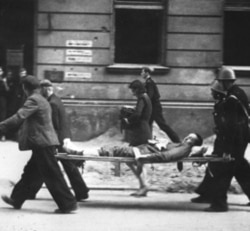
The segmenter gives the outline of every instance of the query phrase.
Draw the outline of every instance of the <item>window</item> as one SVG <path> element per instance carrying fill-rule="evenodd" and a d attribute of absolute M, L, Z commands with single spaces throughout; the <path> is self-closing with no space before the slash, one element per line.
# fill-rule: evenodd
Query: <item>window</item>
<path fill-rule="evenodd" d="M 224 48 L 223 57 L 225 65 L 236 66 L 250 66 L 250 47 L 249 43 L 250 39 L 250 35 L 249 31 L 250 25 L 250 2 L 243 0 L 226 0 L 225 6 L 224 19 Z"/>
<path fill-rule="evenodd" d="M 164 59 L 164 26 L 164 5 L 166 1 L 156 0 L 132 0 L 128 1 L 114 0 L 114 26 L 115 24 L 114 33 L 114 63 L 135 64 L 162 64 Z"/>

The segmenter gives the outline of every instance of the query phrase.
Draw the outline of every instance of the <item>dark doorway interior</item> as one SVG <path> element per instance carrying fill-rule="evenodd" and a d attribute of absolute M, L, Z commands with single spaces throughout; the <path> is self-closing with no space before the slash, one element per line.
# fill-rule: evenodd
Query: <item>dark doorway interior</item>
<path fill-rule="evenodd" d="M 14 75 L 16 75 L 20 66 L 24 66 L 31 75 L 33 72 L 33 64 L 34 30 L 34 8 L 35 0 L 0 0 L 0 65 L 5 69 L 3 70 L 11 69 Z M 23 53 L 17 52 L 16 57 L 14 52 L 12 52 L 17 50 Z M 9 55 L 7 57 L 7 50 L 8 52 Z M 19 67 L 19 62 L 21 64 Z"/>

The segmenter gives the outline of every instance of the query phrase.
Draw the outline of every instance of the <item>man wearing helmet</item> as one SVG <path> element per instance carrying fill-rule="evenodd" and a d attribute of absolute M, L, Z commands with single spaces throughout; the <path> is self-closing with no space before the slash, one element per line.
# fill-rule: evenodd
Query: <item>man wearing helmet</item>
<path fill-rule="evenodd" d="M 233 70 L 227 67 L 222 67 L 219 71 L 217 79 L 222 85 L 226 92 L 226 96 L 223 105 L 223 118 L 224 122 L 223 129 L 223 154 L 229 154 L 236 160 L 229 163 L 214 163 L 210 169 L 214 177 L 213 181 L 215 187 L 211 187 L 211 206 L 205 210 L 211 212 L 223 212 L 228 210 L 227 199 L 227 191 L 230 185 L 232 179 L 234 176 L 241 186 L 244 192 L 250 200 L 250 166 L 248 162 L 244 157 L 244 155 L 248 142 L 248 119 L 244 111 L 243 107 L 249 112 L 248 103 L 248 99 L 246 93 L 238 86 L 234 83 L 236 79 Z"/>
<path fill-rule="evenodd" d="M 223 88 L 222 84 L 217 80 L 214 80 L 211 85 L 211 94 L 215 101 L 213 113 L 214 122 L 215 126 L 214 128 L 214 132 L 216 136 L 213 147 L 213 151 L 212 154 L 215 155 L 222 157 L 224 152 L 224 134 L 223 130 L 224 120 L 224 112 L 223 108 L 224 100 L 226 93 Z M 212 176 L 210 171 L 211 165 L 213 165 L 214 164 L 210 162 L 207 167 L 203 181 L 201 183 L 195 191 L 199 196 L 191 199 L 191 202 L 196 203 L 209 203 L 211 200 L 211 191 L 210 189 L 215 186 L 212 186 L 214 177 Z"/>

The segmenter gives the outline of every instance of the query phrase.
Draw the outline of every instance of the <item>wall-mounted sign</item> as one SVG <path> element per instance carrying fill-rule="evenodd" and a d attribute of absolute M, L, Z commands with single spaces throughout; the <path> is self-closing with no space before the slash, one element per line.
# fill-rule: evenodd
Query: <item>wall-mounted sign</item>
<path fill-rule="evenodd" d="M 69 47 L 92 47 L 93 45 L 93 41 L 91 40 L 67 40 L 66 42 L 66 46 Z"/>
<path fill-rule="evenodd" d="M 59 82 L 63 81 L 64 77 L 64 71 L 52 70 L 46 70 L 45 69 L 44 74 L 45 79 L 48 79 L 52 81 L 52 82 L 55 81 L 59 81 Z"/>
<path fill-rule="evenodd" d="M 92 78 L 92 73 L 80 72 L 66 72 L 65 74 L 65 78 L 68 80 L 76 80 L 87 79 Z"/>
<path fill-rule="evenodd" d="M 80 56 L 92 56 L 93 53 L 92 50 L 75 49 L 67 49 L 66 51 L 66 55 L 73 56 L 73 55 Z"/>
<path fill-rule="evenodd" d="M 92 63 L 92 57 L 78 56 L 67 56 L 66 59 L 66 63 Z"/>

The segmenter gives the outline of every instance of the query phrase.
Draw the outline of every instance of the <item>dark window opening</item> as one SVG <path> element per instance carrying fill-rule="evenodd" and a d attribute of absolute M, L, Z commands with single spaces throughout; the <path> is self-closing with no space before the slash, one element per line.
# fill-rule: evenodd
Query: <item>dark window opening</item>
<path fill-rule="evenodd" d="M 250 5 L 250 4 L 249 0 L 225 0 L 225 3 L 226 7 L 249 7 Z"/>
<path fill-rule="evenodd" d="M 142 63 L 147 64 L 156 64 L 160 63 L 161 55 L 161 47 L 162 25 L 162 10 L 154 10 L 120 9 L 116 9 L 115 20 L 115 63 L 131 63 L 138 64 Z"/>
<path fill-rule="evenodd" d="M 250 66 L 250 34 L 249 30 L 250 26 L 250 11 L 225 11 L 224 20 L 224 57 L 223 57 L 225 65 L 240 66 Z"/>
<path fill-rule="evenodd" d="M 15 50 L 15 49 L 23 51 L 23 65 L 28 71 L 31 75 L 33 71 L 34 58 L 33 56 L 34 50 L 34 9 L 35 9 L 34 5 L 36 1 L 32 0 L 0 0 L 0 61 L 0 65 L 5 69 L 12 69 L 13 73 L 18 74 L 16 73 L 20 67 L 12 64 L 18 61 L 13 61 L 11 65 L 8 62 L 7 57 L 7 50 Z"/>

